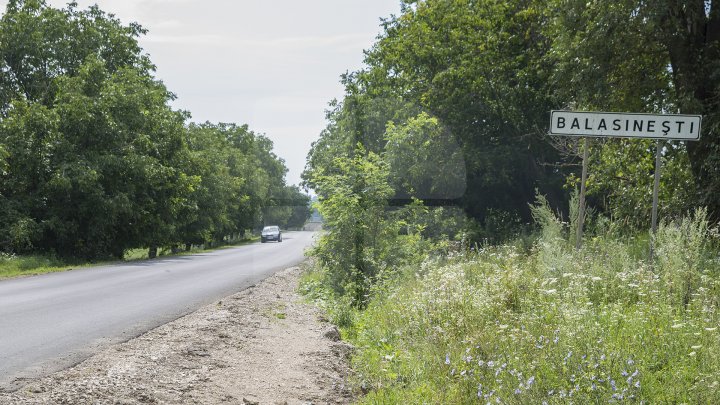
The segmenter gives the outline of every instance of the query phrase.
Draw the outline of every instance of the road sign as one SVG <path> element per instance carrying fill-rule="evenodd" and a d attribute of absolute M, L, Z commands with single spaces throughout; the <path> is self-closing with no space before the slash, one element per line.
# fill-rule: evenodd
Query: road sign
<path fill-rule="evenodd" d="M 700 135 L 702 116 L 698 115 L 654 114 L 597 112 L 583 112 L 552 110 L 551 117 L 550 135 L 589 137 L 608 137 L 641 138 L 676 140 L 698 140 Z"/>

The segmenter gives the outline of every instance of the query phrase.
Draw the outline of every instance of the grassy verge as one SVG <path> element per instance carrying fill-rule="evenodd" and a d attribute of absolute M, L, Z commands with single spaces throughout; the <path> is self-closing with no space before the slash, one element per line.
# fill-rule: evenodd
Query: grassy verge
<path fill-rule="evenodd" d="M 21 256 L 2 254 L 0 252 L 0 280 L 4 279 L 64 271 L 85 267 L 112 264 L 121 262 L 89 262 L 65 260 L 47 255 L 25 255 Z M 200 247 L 195 247 L 189 251 L 185 251 L 174 254 L 171 253 L 170 249 L 165 249 L 158 252 L 159 257 L 165 256 L 194 254 L 249 244 L 258 241 L 258 237 L 250 238 L 214 248 L 205 249 Z M 148 249 L 134 249 L 125 253 L 124 261 L 148 260 Z"/>
<path fill-rule="evenodd" d="M 712 235 L 702 214 L 695 218 L 661 226 L 657 239 L 657 260 L 650 266 L 636 240 L 619 238 L 609 235 L 594 237 L 579 251 L 573 249 L 559 222 L 550 219 L 534 247 L 498 246 L 443 260 L 429 260 L 420 268 L 400 270 L 398 276 L 378 287 L 371 304 L 363 311 L 349 309 L 322 286 L 322 273 L 308 274 L 302 286 L 312 297 L 325 305 L 333 319 L 343 325 L 343 336 L 358 348 L 352 360 L 358 388 L 366 393 L 361 403 L 503 403 L 507 404 L 626 403 L 720 403 L 720 257 L 717 250 L 717 237 Z"/>

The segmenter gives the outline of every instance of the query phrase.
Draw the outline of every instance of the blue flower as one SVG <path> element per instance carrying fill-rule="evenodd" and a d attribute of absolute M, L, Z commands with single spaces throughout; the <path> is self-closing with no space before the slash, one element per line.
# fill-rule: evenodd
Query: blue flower
<path fill-rule="evenodd" d="M 450 359 L 450 355 L 448 354 L 450 353 L 446 354 L 445 363 L 446 365 L 450 365 L 451 364 Z"/>

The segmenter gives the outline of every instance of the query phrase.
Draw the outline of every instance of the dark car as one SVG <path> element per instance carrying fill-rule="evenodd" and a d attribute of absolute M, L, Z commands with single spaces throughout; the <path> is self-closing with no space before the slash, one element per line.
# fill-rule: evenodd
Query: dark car
<path fill-rule="evenodd" d="M 262 229 L 261 235 L 261 242 L 264 243 L 273 240 L 278 242 L 282 242 L 282 234 L 280 230 L 279 226 L 267 226 Z"/>

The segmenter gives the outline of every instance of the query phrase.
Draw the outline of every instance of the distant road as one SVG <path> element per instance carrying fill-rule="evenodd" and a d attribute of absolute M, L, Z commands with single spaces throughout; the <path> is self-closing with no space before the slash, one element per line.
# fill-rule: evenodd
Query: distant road
<path fill-rule="evenodd" d="M 293 266 L 302 261 L 305 248 L 311 245 L 314 232 L 289 232 L 283 234 L 283 243 L 259 243 L 207 253 L 181 256 L 90 268 L 4 281 L 0 281 L 0 389 L 12 389 L 14 380 L 40 376 L 62 369 L 83 360 L 99 350 L 111 344 L 125 341 L 216 300 L 253 285 L 278 270 Z"/>

